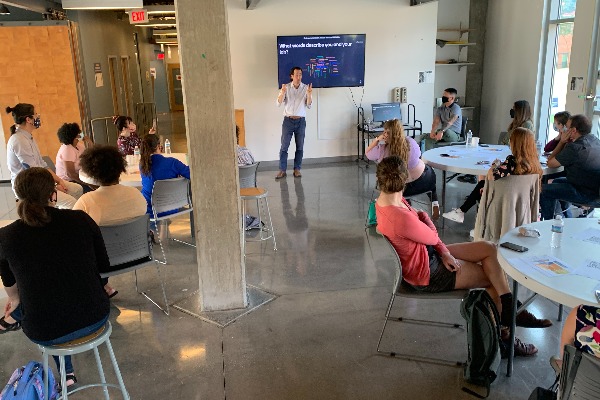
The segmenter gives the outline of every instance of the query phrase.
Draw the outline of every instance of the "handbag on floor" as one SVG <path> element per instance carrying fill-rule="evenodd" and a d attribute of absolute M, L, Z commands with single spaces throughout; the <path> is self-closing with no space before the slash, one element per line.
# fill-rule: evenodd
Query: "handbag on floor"
<path fill-rule="evenodd" d="M 49 390 L 47 399 L 44 398 L 44 381 L 43 366 L 38 362 L 30 361 L 27 365 L 19 368 L 14 371 L 7 384 L 0 394 L 0 400 L 55 400 L 58 396 L 57 388 L 51 368 L 48 369 L 48 376 Z"/>
<path fill-rule="evenodd" d="M 369 203 L 368 213 L 367 220 L 367 226 L 369 227 L 377 225 L 377 220 L 375 204 L 376 200 L 371 200 Z"/>
<path fill-rule="evenodd" d="M 560 374 L 556 379 L 552 386 L 549 388 L 536 387 L 531 394 L 527 400 L 557 400 L 557 393 Z"/>

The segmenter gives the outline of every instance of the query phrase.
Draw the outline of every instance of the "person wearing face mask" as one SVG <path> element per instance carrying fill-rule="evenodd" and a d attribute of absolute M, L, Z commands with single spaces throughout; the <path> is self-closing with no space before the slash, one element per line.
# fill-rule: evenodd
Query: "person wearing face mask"
<path fill-rule="evenodd" d="M 57 197 L 56 208 L 71 209 L 78 198 L 82 195 L 83 191 L 82 187 L 75 183 L 65 181 L 54 173 L 48 166 L 41 156 L 40 151 L 31 133 L 42 125 L 40 116 L 36 113 L 33 105 L 25 103 L 20 103 L 12 107 L 6 107 L 6 112 L 12 115 L 15 123 L 10 129 L 11 135 L 7 144 L 7 161 L 8 167 L 11 173 L 11 185 L 14 192 L 14 183 L 17 176 L 21 171 L 33 167 L 38 167 L 47 168 L 54 180 L 58 192 Z"/>
<path fill-rule="evenodd" d="M 566 124 L 571 115 L 568 111 L 564 111 L 555 113 L 553 125 L 553 129 L 559 134 L 555 138 L 548 142 L 544 148 L 544 153 L 551 153 L 556 147 L 560 141 L 561 133 L 566 131 Z"/>
<path fill-rule="evenodd" d="M 141 139 L 137 133 L 137 127 L 131 117 L 127 116 L 113 116 L 113 121 L 119 133 L 119 136 L 117 140 L 117 146 L 122 155 L 133 155 L 136 146 L 140 147 L 141 143 Z M 155 134 L 156 130 L 153 126 L 148 133 L 151 134 Z"/>
<path fill-rule="evenodd" d="M 512 133 L 515 128 L 520 127 L 527 129 L 535 133 L 534 126 L 532 120 L 532 114 L 530 105 L 528 101 L 524 100 L 517 100 L 514 104 L 510 111 L 510 117 L 513 119 L 508 128 L 508 133 L 505 137 L 501 144 L 505 145 L 509 145 L 510 141 L 510 137 Z"/>
<path fill-rule="evenodd" d="M 460 134 L 462 127 L 462 111 L 459 105 L 455 102 L 457 94 L 457 90 L 453 88 L 448 88 L 443 92 L 442 105 L 436 109 L 430 134 L 423 137 L 425 141 L 425 151 L 433 148 L 437 142 L 455 142 L 460 140 Z"/>
<path fill-rule="evenodd" d="M 566 124 L 567 129 L 561 135 L 559 143 L 548 157 L 547 165 L 551 168 L 557 168 L 563 166 L 566 177 L 556 178 L 552 183 L 543 185 L 540 197 L 540 204 L 543 220 L 553 219 L 557 201 L 561 200 L 565 202 L 567 207 L 564 212 L 568 218 L 572 217 L 569 202 L 584 204 L 595 201 L 599 197 L 600 183 L 600 139 L 590 134 L 592 127 L 590 120 L 585 116 L 580 114 L 571 117 Z"/>

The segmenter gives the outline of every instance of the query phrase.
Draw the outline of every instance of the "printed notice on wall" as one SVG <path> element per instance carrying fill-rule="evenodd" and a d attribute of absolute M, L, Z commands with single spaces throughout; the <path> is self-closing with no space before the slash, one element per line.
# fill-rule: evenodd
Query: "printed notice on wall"
<path fill-rule="evenodd" d="M 104 86 L 103 80 L 103 76 L 101 72 L 96 72 L 95 75 L 95 85 L 96 87 L 100 87 Z"/>
<path fill-rule="evenodd" d="M 584 78 L 582 77 L 571 77 L 570 84 L 570 90 L 572 91 L 579 92 L 583 93 L 584 89 Z"/>
<path fill-rule="evenodd" d="M 418 77 L 418 82 L 419 84 L 424 83 L 433 83 L 433 71 L 429 70 L 427 71 L 420 71 Z"/>

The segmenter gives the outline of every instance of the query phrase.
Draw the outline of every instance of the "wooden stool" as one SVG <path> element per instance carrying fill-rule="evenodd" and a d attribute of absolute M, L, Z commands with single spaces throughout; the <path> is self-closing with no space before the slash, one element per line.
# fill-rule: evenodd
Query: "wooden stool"
<path fill-rule="evenodd" d="M 48 360 L 49 356 L 58 356 L 60 363 L 60 379 L 62 391 L 60 399 L 68 399 L 68 395 L 90 387 L 103 387 L 104 395 L 106 400 L 110 399 L 107 388 L 110 387 L 120 388 L 124 400 L 129 400 L 130 398 L 124 384 L 109 338 L 112 331 L 112 327 L 109 321 L 102 328 L 88 336 L 69 342 L 60 345 L 48 346 L 38 345 L 42 352 L 43 356 L 44 380 L 44 397 L 48 398 Z M 95 355 L 97 366 L 100 376 L 101 383 L 90 384 L 79 387 L 67 394 L 66 378 L 65 361 L 64 357 L 85 352 L 93 349 Z M 99 354 L 98 347 L 102 342 L 106 344 L 113 366 L 119 385 L 106 383 L 104 372 Z"/>

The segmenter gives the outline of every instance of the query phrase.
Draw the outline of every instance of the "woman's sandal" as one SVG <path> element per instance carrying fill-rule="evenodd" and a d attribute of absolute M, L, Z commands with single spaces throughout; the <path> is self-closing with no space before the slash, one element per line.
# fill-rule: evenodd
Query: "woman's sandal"
<path fill-rule="evenodd" d="M 19 330 L 21 327 L 21 323 L 18 321 L 12 324 L 5 321 L 5 317 L 1 317 L 3 318 L 0 318 L 0 325 L 3 329 L 0 329 L 0 334 L 6 333 L 7 332 Z"/>
<path fill-rule="evenodd" d="M 68 388 L 76 384 L 77 383 L 77 379 L 74 373 L 67 373 L 66 376 L 66 384 L 67 388 Z M 57 385 L 57 390 L 60 394 L 62 392 L 62 388 L 60 382 L 57 382 L 56 387 Z"/>

